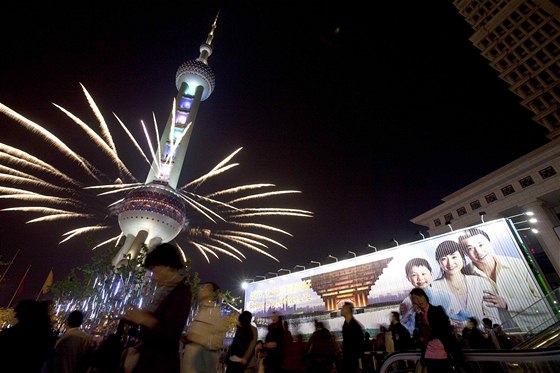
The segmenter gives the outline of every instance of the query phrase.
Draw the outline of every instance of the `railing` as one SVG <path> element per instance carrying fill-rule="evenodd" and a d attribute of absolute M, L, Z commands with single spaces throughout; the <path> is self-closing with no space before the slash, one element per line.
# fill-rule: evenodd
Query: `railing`
<path fill-rule="evenodd" d="M 502 372 L 523 373 L 530 373 L 534 372 L 545 373 L 556 373 L 560 372 L 560 346 L 548 349 L 514 350 L 467 350 L 463 353 L 466 364 L 470 372 L 474 373 L 483 372 L 499 372 L 501 367 Z M 392 353 L 384 359 L 377 373 L 400 372 L 414 372 L 420 357 L 420 351 L 412 351 L 410 352 Z"/>

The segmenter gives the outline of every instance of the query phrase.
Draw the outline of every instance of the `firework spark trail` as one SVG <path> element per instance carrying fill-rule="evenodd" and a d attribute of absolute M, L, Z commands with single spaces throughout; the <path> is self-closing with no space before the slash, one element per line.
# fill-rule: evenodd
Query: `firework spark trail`
<path fill-rule="evenodd" d="M 277 195 L 288 194 L 301 193 L 300 191 L 294 190 L 283 190 L 281 191 L 276 191 L 263 193 L 259 194 L 255 194 L 248 196 L 243 197 L 229 201 L 230 204 L 232 204 L 253 199 L 258 199 Z"/>
<path fill-rule="evenodd" d="M 124 199 L 121 195 L 143 186 L 120 159 L 110 131 L 100 110 L 87 90 L 81 85 L 90 107 L 99 123 L 101 134 L 97 133 L 83 121 L 69 111 L 55 104 L 57 108 L 74 121 L 100 151 L 111 160 L 109 164 L 117 168 L 107 174 L 97 169 L 49 131 L 0 103 L 0 111 L 47 142 L 53 144 L 54 148 L 67 158 L 79 163 L 81 170 L 86 171 L 79 177 L 65 174 L 50 164 L 22 150 L 0 143 L 0 194 L 0 199 L 31 203 L 42 203 L 46 206 L 24 206 L 12 207 L 2 210 L 43 214 L 28 222 L 95 219 L 98 224 L 85 226 L 64 233 L 62 243 L 82 234 L 118 229 L 117 220 L 118 207 Z M 275 188 L 276 184 L 260 183 L 243 185 L 197 194 L 196 190 L 203 187 L 206 181 L 237 167 L 239 163 L 229 163 L 243 147 L 239 147 L 207 172 L 175 191 L 184 202 L 187 209 L 186 234 L 176 237 L 177 245 L 182 237 L 209 262 L 209 255 L 218 258 L 218 252 L 240 261 L 246 258 L 241 249 L 247 249 L 279 261 L 267 251 L 269 243 L 287 249 L 284 245 L 272 238 L 258 233 L 263 232 L 293 236 L 288 232 L 270 225 L 250 221 L 252 217 L 268 216 L 299 217 L 312 217 L 312 212 L 288 208 L 242 207 L 238 204 L 267 199 L 274 196 L 302 193 L 294 190 L 285 190 L 254 193 L 265 188 Z M 126 134 L 131 143 L 150 167 L 161 167 L 161 156 L 157 157 L 145 124 L 140 121 L 153 161 L 149 160 L 138 142 L 117 115 L 112 113 Z M 108 239 L 104 238 L 94 248 L 120 241 L 123 232 Z M 21 184 L 33 189 L 54 190 L 54 195 L 18 188 Z M 171 155 L 183 137 L 170 140 Z M 113 184 L 101 183 L 99 176 L 115 180 Z M 55 177 L 57 182 L 50 182 L 41 177 L 45 175 Z M 152 112 L 156 134 L 158 133 L 155 116 Z M 159 154 L 162 145 L 157 135 Z M 133 181 L 121 180 L 120 174 Z M 226 195 L 231 201 L 221 200 Z M 189 123 L 184 135 L 193 123 Z M 166 158 L 165 162 L 172 162 L 171 158 Z M 109 176 L 117 172 L 120 176 Z"/>
<path fill-rule="evenodd" d="M 8 161 L 8 163 L 18 165 L 37 170 L 41 170 L 47 173 L 61 178 L 65 181 L 77 186 L 81 184 L 76 181 L 51 165 L 30 154 L 5 144 L 0 143 L 0 159 L 4 159 Z"/>
<path fill-rule="evenodd" d="M 238 152 L 242 150 L 242 147 L 240 147 L 219 163 L 211 170 L 206 174 L 197 179 L 190 182 L 184 186 L 180 188 L 181 190 L 190 187 L 196 188 L 196 186 L 201 185 L 205 181 L 210 178 L 216 175 L 238 165 L 239 164 L 233 164 L 226 167 L 224 171 L 218 172 L 220 168 L 228 163 Z"/>
<path fill-rule="evenodd" d="M 26 201 L 31 202 L 47 202 L 51 204 L 58 205 L 66 205 L 77 206 L 79 203 L 79 201 L 72 199 L 47 195 L 43 195 L 35 193 L 27 193 L 23 192 L 21 193 L 2 195 L 0 195 L 0 199 L 10 199 Z M 0 189 L 0 193 L 2 192 Z"/>
<path fill-rule="evenodd" d="M 27 129 L 34 133 L 38 134 L 45 139 L 51 144 L 55 146 L 63 154 L 72 159 L 85 171 L 92 177 L 98 181 L 99 180 L 90 167 L 82 158 L 57 137 L 36 123 L 28 119 L 6 106 L 0 103 L 0 112 L 11 118 L 16 122 L 22 125 Z"/>
<path fill-rule="evenodd" d="M 255 223 L 247 223 L 232 221 L 228 223 L 233 226 L 241 227 L 246 228 L 253 228 L 276 232 L 280 233 L 293 237 L 293 235 L 288 232 L 278 228 L 271 226 L 263 224 Z"/>
<path fill-rule="evenodd" d="M 147 141 L 152 158 L 154 159 L 157 166 L 155 167 L 159 170 L 161 167 L 160 161 L 160 157 L 157 157 L 155 152 L 144 122 L 142 121 L 141 120 L 141 124 Z"/>
<path fill-rule="evenodd" d="M 139 152 L 143 157 L 148 165 L 152 167 L 151 163 L 139 145 L 137 141 L 125 125 L 117 115 L 113 113 L 118 122 L 121 126 L 129 138 L 132 142 L 134 146 Z"/>
<path fill-rule="evenodd" d="M 135 178 L 124 164 L 117 155 L 116 151 L 111 148 L 103 139 L 84 122 L 79 118 L 69 111 L 62 107 L 56 104 L 53 104 L 77 124 L 80 126 L 80 127 L 105 154 L 110 157 L 112 161 L 116 164 L 118 168 L 124 171 L 127 176 L 135 180 Z"/>
<path fill-rule="evenodd" d="M 104 118 L 93 98 L 82 83 L 79 83 L 85 95 L 89 105 L 98 121 L 100 125 L 101 134 L 105 141 L 114 152 L 117 155 L 117 149 L 113 141 L 110 131 Z"/>
<path fill-rule="evenodd" d="M 279 242 L 265 236 L 247 232 L 239 231 L 221 230 L 220 233 L 235 235 L 243 237 L 243 236 L 266 241 L 274 244 L 287 250 L 288 248 Z"/>
<path fill-rule="evenodd" d="M 64 233 L 63 236 L 67 235 L 69 237 L 67 237 L 58 243 L 61 243 L 67 241 L 73 237 L 77 235 L 79 235 L 92 232 L 112 228 L 109 226 L 90 226 L 88 227 L 83 227 Z"/>
<path fill-rule="evenodd" d="M 240 186 L 222 190 L 221 191 L 217 191 L 206 195 L 205 197 L 209 198 L 228 194 L 234 194 L 242 191 L 262 188 L 269 187 L 275 187 L 275 185 L 273 184 L 266 184 L 262 183 L 264 184 L 253 184 Z"/>
<path fill-rule="evenodd" d="M 87 218 L 92 219 L 96 218 L 96 216 L 92 214 L 76 213 L 68 213 L 64 214 L 57 214 L 45 216 L 30 220 L 25 223 L 47 222 L 50 222 L 64 220 L 80 218 Z"/>
<path fill-rule="evenodd" d="M 60 187 L 42 180 L 31 179 L 29 178 L 10 175 L 0 173 L 0 181 L 7 181 L 17 185 L 22 184 L 27 184 L 43 188 L 51 189 L 57 191 L 68 191 L 67 188 Z"/>

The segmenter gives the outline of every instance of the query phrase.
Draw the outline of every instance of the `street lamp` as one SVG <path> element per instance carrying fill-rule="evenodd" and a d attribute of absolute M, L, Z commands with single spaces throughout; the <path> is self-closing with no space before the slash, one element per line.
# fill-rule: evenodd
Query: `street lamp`
<path fill-rule="evenodd" d="M 288 271 L 288 273 L 291 273 L 291 270 L 287 269 L 280 268 L 278 271 L 278 272 L 283 271 Z"/>
<path fill-rule="evenodd" d="M 352 251 L 348 250 L 348 253 L 353 254 L 354 257 L 356 257 L 356 253 Z"/>
<path fill-rule="evenodd" d="M 374 249 L 374 252 L 377 252 L 377 248 L 374 246 L 370 244 L 367 244 L 368 247 Z"/>
<path fill-rule="evenodd" d="M 335 259 L 336 262 L 338 262 L 338 258 L 329 254 L 328 257 L 331 258 Z"/>
<path fill-rule="evenodd" d="M 481 219 L 481 222 L 484 223 L 484 217 L 486 214 L 486 212 L 482 211 L 478 213 L 480 214 L 479 215 Z"/>
<path fill-rule="evenodd" d="M 516 217 L 525 215 L 528 216 L 532 216 L 535 214 L 531 211 L 526 211 L 528 212 L 525 212 L 506 217 L 507 219 L 511 219 Z"/>
<path fill-rule="evenodd" d="M 388 242 L 393 242 L 397 245 L 395 246 L 399 246 L 399 245 L 398 241 L 394 238 L 393 238 Z"/>
<path fill-rule="evenodd" d="M 449 220 L 448 219 L 445 223 L 450 229 L 451 233 L 452 232 L 454 231 L 451 225 L 451 221 Z"/>
<path fill-rule="evenodd" d="M 259 277 L 263 279 L 264 281 L 266 278 L 266 276 L 261 276 L 257 275 L 256 277 L 255 275 L 255 278 Z"/>
<path fill-rule="evenodd" d="M 301 265 L 296 265 L 295 264 L 294 269 L 299 267 L 303 268 L 304 271 L 306 268 L 305 266 Z"/>
<path fill-rule="evenodd" d="M 245 294 L 247 287 L 248 289 L 249 283 L 247 280 L 245 280 L 241 283 L 241 287 L 243 291 L 243 297 L 242 310 L 246 309 L 245 308 L 245 298 L 246 292 Z"/>
<path fill-rule="evenodd" d="M 268 274 L 275 275 L 276 278 L 278 275 L 278 273 L 274 272 L 268 272 Z"/>
<path fill-rule="evenodd" d="M 421 231 L 417 231 L 416 234 L 421 236 L 423 240 L 424 238 L 425 240 L 425 236 Z"/>
<path fill-rule="evenodd" d="M 314 264 L 318 264 L 318 266 L 321 266 L 321 263 L 320 262 L 311 260 L 310 263 Z"/>

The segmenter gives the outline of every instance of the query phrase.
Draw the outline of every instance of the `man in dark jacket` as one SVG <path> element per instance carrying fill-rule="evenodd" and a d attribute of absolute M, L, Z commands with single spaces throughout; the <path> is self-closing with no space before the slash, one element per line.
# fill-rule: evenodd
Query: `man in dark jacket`
<path fill-rule="evenodd" d="M 362 346 L 364 338 L 363 326 L 353 317 L 354 307 L 351 302 L 345 302 L 341 309 L 341 314 L 345 320 L 342 329 L 343 338 L 342 349 L 343 356 L 342 359 L 342 373 L 357 373 L 360 371 L 359 366 L 359 360 L 362 355 Z"/>
<path fill-rule="evenodd" d="M 239 316 L 235 335 L 226 355 L 225 363 L 227 366 L 226 373 L 243 373 L 253 356 L 258 335 L 256 327 L 251 324 L 252 314 L 248 311 L 243 311 Z"/>
<path fill-rule="evenodd" d="M 389 332 L 391 332 L 394 344 L 395 351 L 404 351 L 409 350 L 414 348 L 411 336 L 408 330 L 401 324 L 400 319 L 400 314 L 394 310 L 391 314 L 391 323 L 389 327 Z"/>

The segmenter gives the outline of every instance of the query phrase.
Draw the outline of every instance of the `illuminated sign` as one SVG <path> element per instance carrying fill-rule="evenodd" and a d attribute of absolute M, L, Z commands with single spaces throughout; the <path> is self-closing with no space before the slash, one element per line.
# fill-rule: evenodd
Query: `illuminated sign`
<path fill-rule="evenodd" d="M 529 331 L 550 319 L 554 320 L 554 314 L 546 302 L 542 301 L 543 295 L 506 221 L 501 219 L 377 252 L 260 281 L 250 283 L 245 291 L 245 308 L 258 317 L 268 317 L 273 311 L 283 315 L 300 314 L 331 314 L 337 311 L 344 302 L 351 302 L 364 312 L 354 315 L 367 328 L 377 329 L 380 324 L 388 324 L 390 310 L 399 311 L 405 317 L 413 312 L 408 296 L 412 287 L 422 287 L 430 297 L 432 304 L 443 306 L 454 323 L 462 326 L 469 317 L 476 317 L 481 325 L 481 319 L 486 317 L 510 330 Z M 336 330 L 337 326 L 331 326 L 331 330 Z M 492 270 L 485 272 L 492 265 Z"/>

